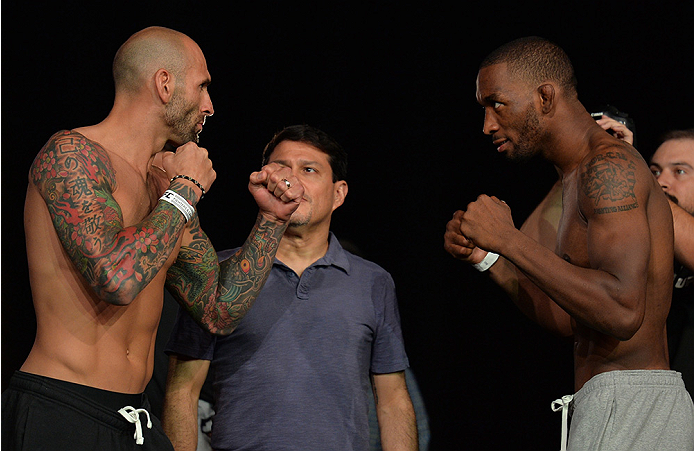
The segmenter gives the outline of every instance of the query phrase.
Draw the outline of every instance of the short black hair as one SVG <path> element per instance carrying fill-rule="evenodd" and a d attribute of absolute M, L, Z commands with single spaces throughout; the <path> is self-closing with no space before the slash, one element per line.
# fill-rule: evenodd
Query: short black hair
<path fill-rule="evenodd" d="M 577 81 L 573 66 L 568 56 L 561 47 L 547 39 L 535 36 L 530 36 L 517 39 L 501 46 L 488 55 L 480 65 L 480 69 L 496 64 L 506 63 L 510 72 L 531 83 L 539 84 L 548 80 L 555 81 L 569 93 L 573 95 L 577 95 Z"/>
<path fill-rule="evenodd" d="M 288 126 L 277 132 L 266 146 L 263 152 L 262 161 L 263 166 L 267 164 L 270 156 L 276 147 L 283 141 L 290 141 L 306 143 L 314 147 L 328 155 L 333 175 L 333 182 L 342 180 L 346 180 L 348 157 L 346 152 L 341 145 L 336 142 L 331 136 L 319 129 L 305 124 Z"/>
<path fill-rule="evenodd" d="M 694 128 L 689 129 L 679 130 L 671 130 L 663 134 L 660 139 L 660 144 L 664 143 L 664 142 L 672 140 L 687 139 L 694 140 Z"/>

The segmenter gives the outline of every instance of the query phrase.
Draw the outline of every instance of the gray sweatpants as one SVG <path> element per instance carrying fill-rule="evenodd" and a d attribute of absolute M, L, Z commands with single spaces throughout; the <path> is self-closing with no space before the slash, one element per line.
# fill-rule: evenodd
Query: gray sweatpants
<path fill-rule="evenodd" d="M 581 451 L 639 451 L 694 450 L 694 407 L 691 396 L 686 390 L 680 373 L 667 370 L 627 370 L 602 373 L 593 377 L 574 395 L 568 443 L 568 450 Z"/>

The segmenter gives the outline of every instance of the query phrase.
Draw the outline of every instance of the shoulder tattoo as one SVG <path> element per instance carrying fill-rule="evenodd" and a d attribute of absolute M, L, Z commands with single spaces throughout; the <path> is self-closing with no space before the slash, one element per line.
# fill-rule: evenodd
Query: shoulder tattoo
<path fill-rule="evenodd" d="M 632 157 L 625 153 L 617 151 L 611 151 L 597 155 L 588 162 L 584 167 L 581 174 L 581 186 L 584 194 L 593 202 L 595 214 L 604 214 L 631 210 L 639 207 L 635 193 L 636 177 L 636 167 Z"/>
<path fill-rule="evenodd" d="M 30 172 L 30 180 L 37 187 L 44 198 L 51 213 L 58 232 L 65 238 L 69 237 L 79 245 L 84 237 L 95 234 L 108 223 L 118 223 L 120 219 L 120 209 L 109 194 L 115 189 L 115 177 L 114 170 L 106 153 L 100 146 L 76 132 L 62 131 L 53 135 L 41 150 L 33 162 Z"/>

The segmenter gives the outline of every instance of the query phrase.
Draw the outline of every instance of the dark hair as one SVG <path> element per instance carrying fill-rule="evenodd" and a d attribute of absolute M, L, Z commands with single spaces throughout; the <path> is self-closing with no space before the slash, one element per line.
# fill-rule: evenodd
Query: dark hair
<path fill-rule="evenodd" d="M 507 63 L 509 72 L 527 81 L 538 85 L 547 80 L 558 82 L 569 94 L 576 95 L 577 91 L 577 81 L 572 64 L 567 54 L 557 45 L 546 39 L 535 36 L 531 36 L 517 39 L 501 46 L 486 57 L 480 66 L 480 69 L 496 64 Z"/>
<path fill-rule="evenodd" d="M 319 129 L 304 124 L 289 126 L 276 133 L 266 146 L 263 152 L 262 161 L 263 166 L 267 164 L 270 156 L 276 147 L 283 141 L 293 141 L 308 144 L 327 154 L 331 167 L 333 175 L 333 182 L 346 179 L 348 158 L 346 152 L 331 136 Z"/>
<path fill-rule="evenodd" d="M 694 128 L 689 129 L 681 130 L 673 130 L 669 131 L 662 135 L 660 142 L 661 144 L 667 141 L 674 140 L 685 139 L 689 139 L 694 140 Z"/>

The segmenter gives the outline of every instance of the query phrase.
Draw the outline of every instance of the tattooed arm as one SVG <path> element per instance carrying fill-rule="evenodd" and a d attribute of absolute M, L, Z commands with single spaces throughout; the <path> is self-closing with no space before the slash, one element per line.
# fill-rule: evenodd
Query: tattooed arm
<path fill-rule="evenodd" d="M 44 199 L 57 234 L 66 252 L 77 269 L 84 277 L 100 299 L 113 304 L 127 305 L 141 292 L 159 271 L 174 248 L 178 237 L 185 226 L 185 220 L 179 211 L 172 205 L 162 202 L 140 223 L 125 228 L 120 205 L 112 197 L 117 185 L 114 169 L 107 153 L 98 145 L 76 132 L 65 131 L 54 134 L 35 158 L 30 171 L 30 181 L 38 190 Z M 174 181 L 169 188 L 185 196 L 187 187 Z"/>
<path fill-rule="evenodd" d="M 190 229 L 184 234 L 183 243 L 176 262 L 167 272 L 167 289 L 201 326 L 212 333 L 223 335 L 231 333 L 251 306 L 269 275 L 277 249 L 289 219 L 298 206 L 303 195 L 303 187 L 289 169 L 273 163 L 251 174 L 249 188 L 260 208 L 255 225 L 245 243 L 234 256 L 220 263 L 211 242 L 201 228 L 197 215 L 192 221 Z M 281 180 L 289 180 L 291 188 L 287 187 Z"/>

